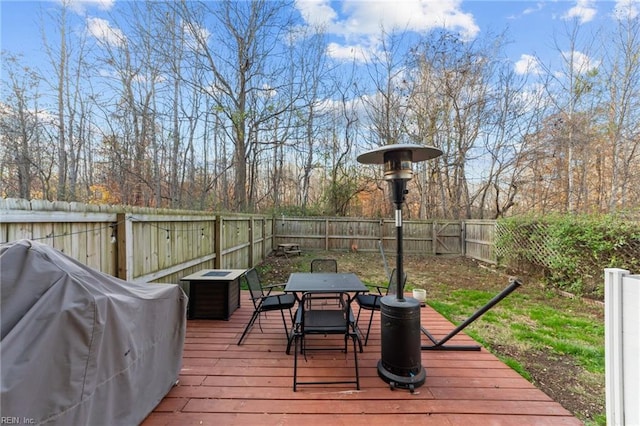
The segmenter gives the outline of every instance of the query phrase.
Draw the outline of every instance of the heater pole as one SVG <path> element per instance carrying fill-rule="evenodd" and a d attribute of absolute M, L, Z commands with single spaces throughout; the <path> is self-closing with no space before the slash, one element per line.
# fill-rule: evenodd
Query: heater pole
<path fill-rule="evenodd" d="M 403 239 L 402 216 L 402 210 L 398 207 L 395 212 L 396 230 L 397 249 L 396 268 L 396 298 L 400 301 L 404 301 L 403 278 Z"/>
<path fill-rule="evenodd" d="M 402 208 L 407 192 L 406 186 L 407 180 L 396 178 L 390 181 L 395 212 L 396 240 L 396 298 L 400 301 L 404 300 L 403 264 L 403 235 L 402 212 Z"/>

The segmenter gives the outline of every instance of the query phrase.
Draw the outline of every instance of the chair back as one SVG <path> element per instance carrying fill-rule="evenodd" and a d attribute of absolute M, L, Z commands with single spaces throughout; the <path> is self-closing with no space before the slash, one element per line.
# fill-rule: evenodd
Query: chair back
<path fill-rule="evenodd" d="M 263 292 L 258 273 L 255 268 L 251 268 L 245 272 L 244 276 L 243 276 L 249 290 L 251 294 L 251 297 L 255 305 L 257 300 L 261 299 L 263 295 Z"/>
<path fill-rule="evenodd" d="M 308 303 L 320 296 L 318 293 L 305 293 L 302 297 L 298 320 L 299 332 L 303 334 L 340 334 L 349 332 L 350 309 L 349 302 L 349 294 L 340 292 L 338 293 L 331 293 L 331 296 L 327 295 L 322 295 L 325 297 L 330 297 L 335 300 L 331 303 L 320 305 L 316 303 Z"/>
<path fill-rule="evenodd" d="M 337 260 L 335 259 L 325 258 L 327 259 L 313 259 L 311 262 L 311 273 L 337 273 L 338 269 Z"/>
<path fill-rule="evenodd" d="M 394 268 L 391 273 L 389 279 L 389 286 L 388 284 L 386 295 L 396 295 L 397 291 L 397 273 L 395 268 Z M 402 289 L 403 287 L 403 290 L 407 280 L 407 274 L 403 272 L 403 278 Z"/>

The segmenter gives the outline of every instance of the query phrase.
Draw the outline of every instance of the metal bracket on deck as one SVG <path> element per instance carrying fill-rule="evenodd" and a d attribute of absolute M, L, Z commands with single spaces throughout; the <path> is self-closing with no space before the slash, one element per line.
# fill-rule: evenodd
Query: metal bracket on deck
<path fill-rule="evenodd" d="M 422 327 L 421 328 L 422 333 L 426 335 L 432 343 L 431 345 L 422 345 L 420 350 L 453 350 L 476 351 L 480 350 L 482 346 L 476 345 L 452 345 L 448 346 L 444 344 L 456 335 L 507 296 L 517 288 L 523 284 L 518 278 L 513 277 L 509 279 L 510 284 L 505 289 L 467 319 L 443 338 L 441 340 L 437 340 L 426 328 Z"/>

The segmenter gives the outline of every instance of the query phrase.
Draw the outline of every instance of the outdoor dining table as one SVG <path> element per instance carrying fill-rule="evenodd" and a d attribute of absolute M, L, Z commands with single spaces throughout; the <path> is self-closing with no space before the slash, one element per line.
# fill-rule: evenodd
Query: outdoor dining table
<path fill-rule="evenodd" d="M 298 294 L 310 292 L 315 293 L 333 293 L 337 292 L 358 293 L 369 292 L 368 288 L 363 284 L 356 274 L 352 273 L 311 273 L 295 272 L 290 274 L 288 281 L 286 284 L 284 291 Z"/>
<path fill-rule="evenodd" d="M 299 301 L 303 293 L 333 293 L 342 292 L 350 294 L 349 303 L 353 301 L 356 294 L 368 292 L 369 290 L 354 273 L 311 273 L 297 272 L 291 273 L 284 289 L 285 292 L 294 293 Z M 361 343 L 360 332 L 356 329 L 359 343 Z M 288 345 L 287 354 L 289 351 L 290 345 Z M 289 340 L 290 344 L 293 332 Z"/>

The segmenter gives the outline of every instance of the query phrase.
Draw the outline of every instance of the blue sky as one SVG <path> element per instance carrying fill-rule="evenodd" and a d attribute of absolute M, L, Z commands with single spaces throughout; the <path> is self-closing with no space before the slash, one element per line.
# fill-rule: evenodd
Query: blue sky
<path fill-rule="evenodd" d="M 306 24 L 324 24 L 332 42 L 326 47 L 329 54 L 337 59 L 365 58 L 378 48 L 376 39 L 382 25 L 387 31 L 400 28 L 422 33 L 434 28 L 446 28 L 460 33 L 465 39 L 472 40 L 488 32 L 499 33 L 506 29 L 512 42 L 506 51 L 518 72 L 524 73 L 537 71 L 530 59 L 535 55 L 550 63 L 558 53 L 553 40 L 566 34 L 565 26 L 574 19 L 581 23 L 581 34 L 588 34 L 596 29 L 614 25 L 613 10 L 621 10 L 635 15 L 640 7 L 640 0 L 597 1 L 589 0 L 538 1 L 424 0 L 350 0 L 340 1 L 318 0 L 297 0 L 295 4 Z M 32 1 L 0 0 L 1 28 L 1 48 L 11 52 L 24 54 L 27 63 L 36 66 L 47 61 L 42 48 L 41 28 L 52 31 L 56 24 L 47 18 L 46 11 L 61 0 Z M 71 0 L 74 23 L 93 38 L 105 37 L 119 29 L 112 26 L 108 14 L 116 12 L 123 2 L 116 0 Z"/>

